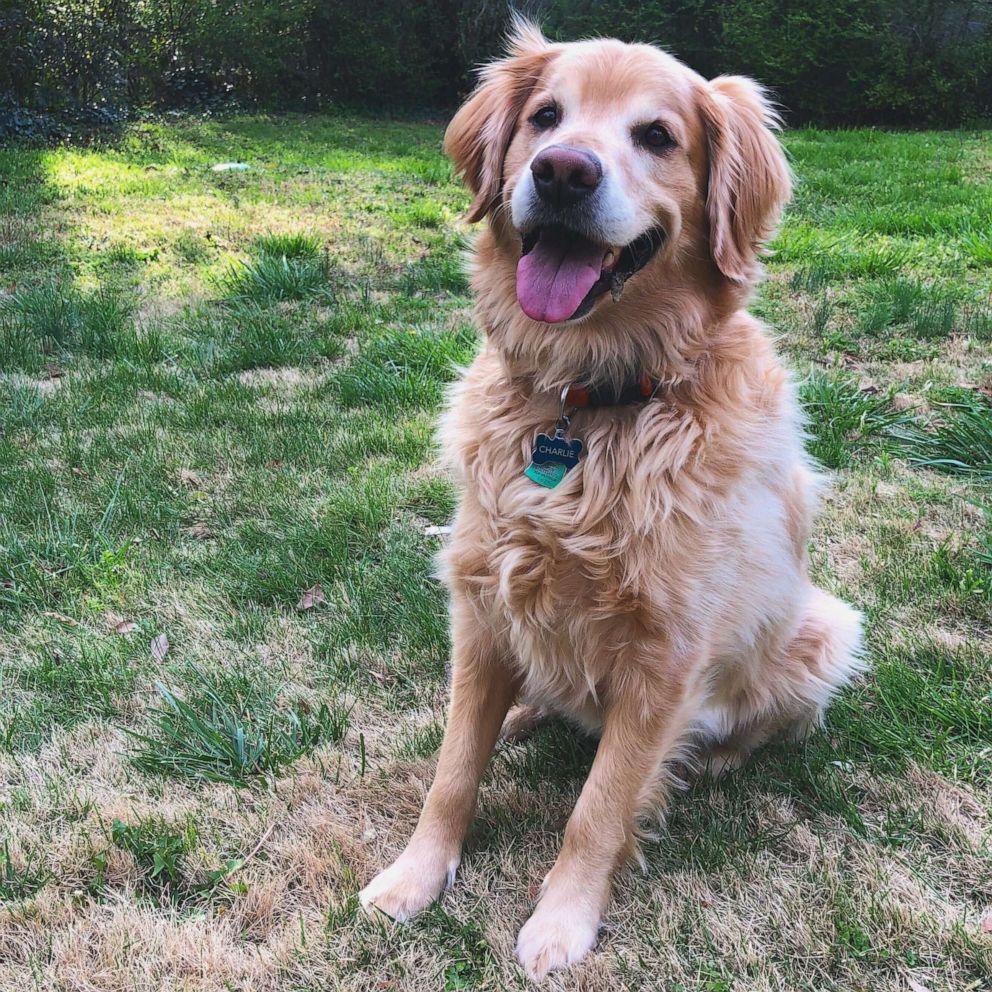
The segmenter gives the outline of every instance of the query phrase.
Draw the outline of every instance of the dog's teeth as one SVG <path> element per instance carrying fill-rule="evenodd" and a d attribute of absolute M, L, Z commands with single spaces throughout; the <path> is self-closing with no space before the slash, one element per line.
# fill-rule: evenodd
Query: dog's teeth
<path fill-rule="evenodd" d="M 614 265 L 617 256 L 613 250 L 608 250 L 605 255 L 603 262 L 603 269 L 608 270 Z"/>

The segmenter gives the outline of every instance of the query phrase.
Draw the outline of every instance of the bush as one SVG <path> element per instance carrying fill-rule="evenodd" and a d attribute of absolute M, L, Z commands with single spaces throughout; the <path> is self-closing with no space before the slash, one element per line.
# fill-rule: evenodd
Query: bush
<path fill-rule="evenodd" d="M 336 0 L 318 7 L 309 24 L 308 64 L 312 67 L 315 91 L 364 106 L 418 109 L 451 105 L 462 68 L 454 42 L 461 5 L 457 0 L 437 0 L 418 4 L 393 0 L 372 4 L 365 0 Z"/>
<path fill-rule="evenodd" d="M 36 0 L 25 0 L 21 4 L 0 0 L 0 140 L 13 135 L 41 141 L 72 134 L 74 130 L 86 132 L 116 123 L 121 118 L 121 109 L 128 101 L 122 42 L 114 12 L 121 4 L 112 0 L 66 0 L 54 6 Z"/>
<path fill-rule="evenodd" d="M 267 104 L 338 102 L 388 110 L 452 107 L 472 86 L 475 67 L 500 52 L 510 7 L 501 0 L 436 0 L 418 5 L 402 0 L 336 0 L 332 4 L 311 0 L 133 0 L 0 0 L 0 135 L 17 134 L 43 140 L 118 122 L 129 106 L 188 106 L 221 101 Z M 954 126 L 992 113 L 992 0 L 680 0 L 533 0 L 521 5 L 556 37 L 571 39 L 600 34 L 660 43 L 709 78 L 722 72 L 747 72 L 773 88 L 792 122 L 831 124 L 881 123 Z"/>
<path fill-rule="evenodd" d="M 662 0 L 640 3 L 629 0 L 549 0 L 544 22 L 561 37 L 601 34 L 659 43 L 709 78 L 722 72 L 753 75 L 772 89 L 792 123 L 811 122 L 827 125 L 877 123 L 952 126 L 992 113 L 992 2 L 986 0 L 829 0 L 819 3 L 786 0 Z"/>

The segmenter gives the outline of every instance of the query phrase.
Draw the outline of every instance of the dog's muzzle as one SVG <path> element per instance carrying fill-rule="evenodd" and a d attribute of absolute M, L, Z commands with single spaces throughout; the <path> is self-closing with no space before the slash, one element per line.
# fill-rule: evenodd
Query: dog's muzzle
<path fill-rule="evenodd" d="M 590 311 L 599 297 L 610 291 L 617 302 L 627 280 L 647 264 L 664 243 L 666 235 L 662 228 L 651 228 L 627 245 L 617 248 L 606 246 L 581 232 L 558 224 L 536 226 L 522 236 L 522 255 L 518 264 L 516 285 L 518 301 L 526 314 L 534 320 L 552 323 L 578 319 Z"/>

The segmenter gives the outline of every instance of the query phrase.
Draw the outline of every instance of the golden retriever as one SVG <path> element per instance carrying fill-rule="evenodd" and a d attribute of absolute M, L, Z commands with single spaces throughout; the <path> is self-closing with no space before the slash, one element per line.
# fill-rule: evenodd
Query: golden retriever
<path fill-rule="evenodd" d="M 743 309 L 760 273 L 759 254 L 790 194 L 790 172 L 772 129 L 777 121 L 759 85 L 743 77 L 705 79 L 655 47 L 602 40 L 557 45 L 520 21 L 506 58 L 483 69 L 479 86 L 449 124 L 444 147 L 474 195 L 469 220 L 489 219 L 475 246 L 471 277 L 486 343 L 453 391 L 441 430 L 441 447 L 460 485 L 460 503 L 442 565 L 451 600 L 452 678 L 450 711 L 437 771 L 414 835 L 398 859 L 362 890 L 361 903 L 403 921 L 427 907 L 454 878 L 485 766 L 513 703 L 556 711 L 601 734 L 598 751 L 535 910 L 518 935 L 517 959 L 532 978 L 577 961 L 594 946 L 616 867 L 637 851 L 638 816 L 661 803 L 670 764 L 690 746 L 707 745 L 715 772 L 735 765 L 772 734 L 802 735 L 818 722 L 830 697 L 860 667 L 860 614 L 810 583 L 806 557 L 818 478 L 805 453 L 796 393 L 765 329 Z"/>

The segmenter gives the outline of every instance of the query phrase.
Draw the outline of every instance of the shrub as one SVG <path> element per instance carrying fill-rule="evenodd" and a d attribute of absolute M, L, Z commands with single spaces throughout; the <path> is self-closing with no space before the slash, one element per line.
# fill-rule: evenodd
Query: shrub
<path fill-rule="evenodd" d="M 789 0 L 655 0 L 643 4 L 632 0 L 549 0 L 546 11 L 546 24 L 564 37 L 599 34 L 660 43 L 709 78 L 720 73 L 750 73 L 770 87 L 787 112 L 790 122 L 809 121 L 825 124 L 885 123 L 950 126 L 992 113 L 992 5 L 986 0 L 953 0 L 938 5 L 931 0 L 828 0 L 822 4 Z"/>
<path fill-rule="evenodd" d="M 212 0 L 211 4 L 157 0 L 63 0 L 55 5 L 25 0 L 0 10 L 0 131 L 45 139 L 118 120 L 128 105 L 186 106 L 217 100 L 263 103 L 334 101 L 382 109 L 451 107 L 472 85 L 475 67 L 500 52 L 510 6 L 490 0 L 435 0 L 421 5 L 395 0 L 370 4 L 363 0 Z M 531 0 L 521 6 L 557 37 L 573 39 L 597 34 L 660 43 L 709 78 L 722 72 L 750 73 L 771 87 L 792 120 L 828 124 L 885 123 L 952 126 L 992 113 L 992 0 L 825 0 L 646 0 Z"/>

